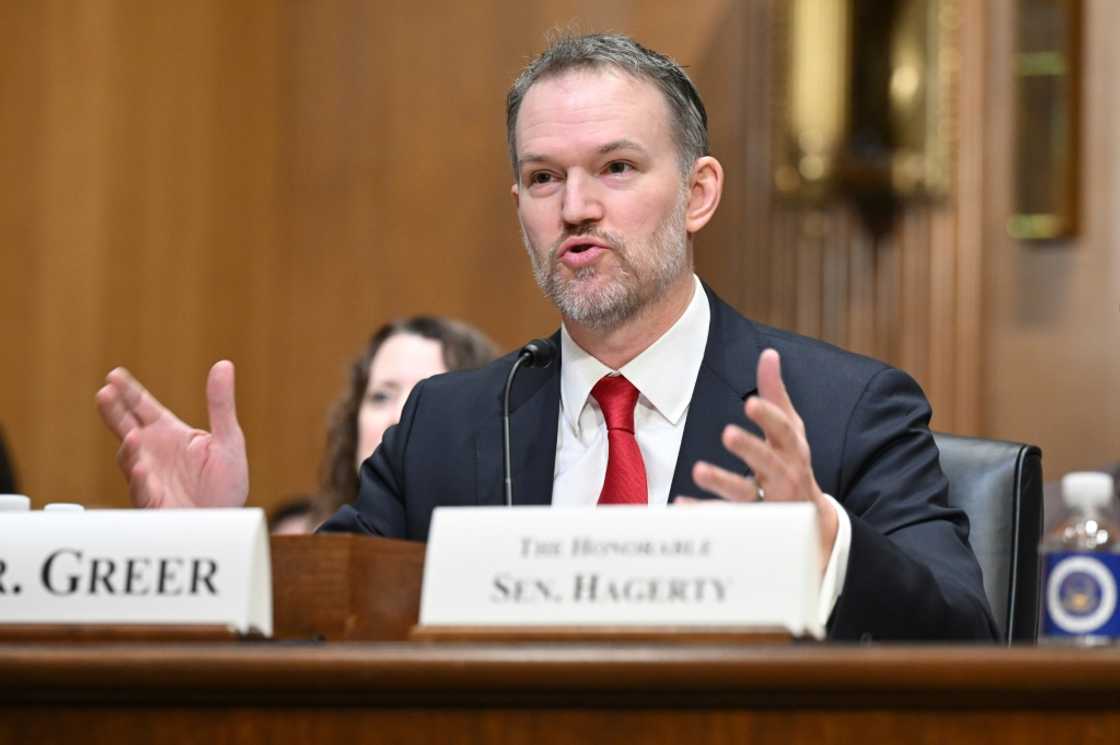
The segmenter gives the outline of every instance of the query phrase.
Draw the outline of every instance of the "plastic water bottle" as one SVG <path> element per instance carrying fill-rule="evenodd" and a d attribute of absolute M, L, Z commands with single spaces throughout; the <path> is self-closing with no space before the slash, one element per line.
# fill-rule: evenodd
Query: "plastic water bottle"
<path fill-rule="evenodd" d="M 1071 515 L 1044 537 L 1040 545 L 1043 572 L 1041 642 L 1050 644 L 1101 645 L 1120 642 L 1120 604 L 1118 594 L 1120 583 L 1120 527 L 1113 516 L 1114 486 L 1112 477 L 1104 473 L 1070 473 L 1062 479 L 1062 497 Z"/>

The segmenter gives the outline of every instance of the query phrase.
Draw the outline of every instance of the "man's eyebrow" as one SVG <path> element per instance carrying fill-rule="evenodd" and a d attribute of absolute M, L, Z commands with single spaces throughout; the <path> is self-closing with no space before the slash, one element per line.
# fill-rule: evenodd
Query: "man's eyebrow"
<path fill-rule="evenodd" d="M 643 146 L 633 140 L 625 139 L 619 139 L 605 144 L 599 147 L 598 154 L 606 154 L 620 150 L 632 150 L 645 155 L 647 152 Z M 550 160 L 546 155 L 542 154 L 529 152 L 518 156 L 518 165 L 546 162 Z"/>
<path fill-rule="evenodd" d="M 531 153 L 527 153 L 518 156 L 517 160 L 518 164 L 531 163 L 538 163 L 548 160 L 543 154 Z"/>
<path fill-rule="evenodd" d="M 634 150 L 645 155 L 646 149 L 636 142 L 628 139 L 619 139 L 606 144 L 599 148 L 599 154 L 605 154 L 620 150 Z"/>

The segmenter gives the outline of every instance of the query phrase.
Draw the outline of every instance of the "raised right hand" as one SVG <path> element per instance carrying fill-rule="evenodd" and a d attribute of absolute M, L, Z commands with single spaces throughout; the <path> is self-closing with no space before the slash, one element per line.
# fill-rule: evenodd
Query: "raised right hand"
<path fill-rule="evenodd" d="M 234 396 L 234 367 L 230 361 L 220 361 L 210 369 L 206 390 L 211 432 L 190 427 L 159 402 L 124 368 L 116 368 L 107 375 L 106 384 L 96 395 L 98 409 L 105 423 L 121 441 L 116 460 L 129 484 L 130 497 L 137 507 L 147 508 L 240 507 L 246 502 L 249 487 L 248 468 L 244 437 L 237 420 Z"/>

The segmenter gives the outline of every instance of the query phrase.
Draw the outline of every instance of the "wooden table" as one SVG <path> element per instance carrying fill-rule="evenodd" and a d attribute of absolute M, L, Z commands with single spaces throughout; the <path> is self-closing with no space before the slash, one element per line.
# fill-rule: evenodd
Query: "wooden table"
<path fill-rule="evenodd" d="M 1086 650 L 1040 648 L 673 644 L 479 644 L 238 642 L 161 644 L 0 644 L 0 743 L 344 743 L 376 742 L 397 743 L 793 743 L 1120 743 L 1120 649 Z"/>

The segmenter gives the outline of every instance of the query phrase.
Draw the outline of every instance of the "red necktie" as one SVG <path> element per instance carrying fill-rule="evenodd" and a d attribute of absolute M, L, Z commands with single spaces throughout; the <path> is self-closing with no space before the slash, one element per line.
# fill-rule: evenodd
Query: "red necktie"
<path fill-rule="evenodd" d="M 648 500 L 648 490 L 644 462 L 634 434 L 634 410 L 640 392 L 623 376 L 604 376 L 592 389 L 591 394 L 597 401 L 604 415 L 608 431 L 608 461 L 605 479 L 598 504 L 646 504 Z"/>

